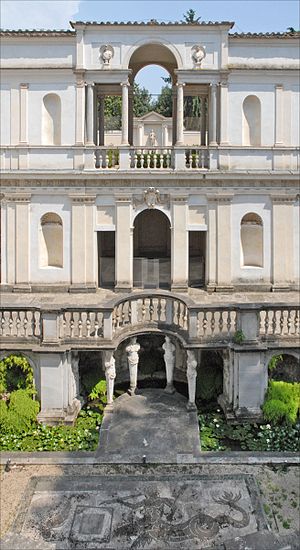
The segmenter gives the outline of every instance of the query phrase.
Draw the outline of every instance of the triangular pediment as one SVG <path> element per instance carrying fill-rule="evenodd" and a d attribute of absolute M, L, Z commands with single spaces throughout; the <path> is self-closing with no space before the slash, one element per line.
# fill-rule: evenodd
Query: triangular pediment
<path fill-rule="evenodd" d="M 168 120 L 168 118 L 154 111 L 152 111 L 140 117 L 136 117 L 139 119 L 137 120 L 141 120 L 145 122 L 161 122 L 167 120 Z"/>

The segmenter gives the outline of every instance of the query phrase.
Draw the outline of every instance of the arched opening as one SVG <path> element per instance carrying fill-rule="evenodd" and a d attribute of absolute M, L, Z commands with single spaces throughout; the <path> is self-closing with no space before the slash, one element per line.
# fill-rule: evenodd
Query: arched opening
<path fill-rule="evenodd" d="M 282 354 L 274 355 L 269 362 L 268 366 L 268 370 L 269 378 L 276 381 L 281 381 L 291 383 L 300 383 L 300 361 L 298 356 L 298 358 L 290 354 L 286 354 Z"/>
<path fill-rule="evenodd" d="M 41 217 L 40 246 L 40 267 L 52 267 L 63 268 L 63 226 L 62 221 L 59 215 L 55 213 L 46 213 Z"/>
<path fill-rule="evenodd" d="M 248 213 L 241 219 L 241 265 L 244 267 L 263 267 L 263 225 L 261 217 L 254 213 Z"/>
<path fill-rule="evenodd" d="M 243 106 L 243 145 L 260 146 L 261 144 L 261 105 L 260 101 L 258 97 L 254 95 L 249 95 L 244 99 Z"/>
<path fill-rule="evenodd" d="M 51 93 L 46 95 L 43 99 L 42 120 L 42 145 L 61 145 L 61 102 L 60 98 L 57 94 Z"/>
<path fill-rule="evenodd" d="M 135 287 L 142 288 L 169 288 L 171 281 L 171 239 L 170 222 L 167 216 L 159 210 L 149 208 L 139 213 L 134 222 L 133 243 L 133 283 Z"/>

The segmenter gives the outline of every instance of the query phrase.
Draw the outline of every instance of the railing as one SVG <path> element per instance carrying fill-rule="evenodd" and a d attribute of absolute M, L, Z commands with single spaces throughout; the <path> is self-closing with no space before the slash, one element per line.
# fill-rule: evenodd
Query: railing
<path fill-rule="evenodd" d="M 34 308 L 19 309 L 15 308 L 7 308 L 0 311 L 0 330 L 1 338 L 14 341 L 16 339 L 24 339 L 29 340 L 36 339 L 40 339 L 41 335 L 41 318 L 40 311 Z"/>
<path fill-rule="evenodd" d="M 99 338 L 103 338 L 103 312 L 98 309 L 92 310 L 71 310 L 69 309 L 61 313 L 59 317 L 59 339 L 66 341 L 79 340 L 83 339 L 90 340 L 98 340 Z"/>
<path fill-rule="evenodd" d="M 150 169 L 171 169 L 175 166 L 173 164 L 172 153 L 172 149 L 164 147 L 156 148 L 137 148 L 131 149 L 131 168 L 144 170 L 143 169 L 149 170 Z"/>
<path fill-rule="evenodd" d="M 112 329 L 114 334 L 121 330 L 130 326 L 135 327 L 139 325 L 156 325 L 154 326 L 164 325 L 173 326 L 184 331 L 188 331 L 188 309 L 186 304 L 180 300 L 165 296 L 157 296 L 153 297 L 145 296 L 145 297 L 126 299 L 114 307 L 112 314 Z"/>
<path fill-rule="evenodd" d="M 223 306 L 211 305 L 199 306 L 163 292 L 150 294 L 145 292 L 125 298 L 114 303 L 97 307 L 67 307 L 54 310 L 29 307 L 3 307 L 0 313 L 0 330 L 2 343 L 8 345 L 9 349 L 18 349 L 18 345 L 33 342 L 42 346 L 49 345 L 70 345 L 94 348 L 106 342 L 112 342 L 115 336 L 151 329 L 170 330 L 181 334 L 185 340 L 202 344 L 235 342 L 240 344 L 266 342 L 271 345 L 298 345 L 300 334 L 299 327 L 300 307 L 268 304 L 243 304 Z M 237 341 L 237 335 L 243 336 Z"/>
<path fill-rule="evenodd" d="M 18 170 L 59 170 L 91 170 L 95 171 L 116 170 L 156 170 L 219 170 L 226 171 L 247 170 L 251 171 L 259 170 L 266 171 L 287 170 L 298 171 L 300 164 L 299 148 L 295 147 L 263 146 L 191 146 L 154 147 L 108 146 L 68 146 L 64 145 L 58 146 L 25 145 L 21 147 L 9 145 L 0 147 L 0 166 L 3 171 Z"/>
<path fill-rule="evenodd" d="M 186 161 L 186 169 L 209 169 L 209 152 L 207 147 L 202 148 L 198 147 L 196 148 L 185 149 Z"/>
<path fill-rule="evenodd" d="M 270 338 L 291 337 L 291 338 L 300 336 L 300 331 L 299 327 L 300 323 L 300 308 L 284 306 L 279 307 L 277 306 L 268 306 L 267 308 L 263 307 L 260 312 L 260 320 L 259 333 L 261 337 L 266 339 Z"/>

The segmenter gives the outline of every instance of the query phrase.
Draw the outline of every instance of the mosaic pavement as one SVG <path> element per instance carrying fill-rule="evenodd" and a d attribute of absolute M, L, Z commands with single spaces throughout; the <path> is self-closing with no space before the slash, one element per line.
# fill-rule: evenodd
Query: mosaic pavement
<path fill-rule="evenodd" d="M 28 548 L 89 550 L 96 549 L 118 550 L 135 549 L 151 550 L 225 548 L 224 543 L 235 538 L 266 532 L 267 526 L 262 510 L 257 487 L 252 475 L 234 475 L 221 477 L 199 476 L 181 476 L 177 479 L 171 476 L 147 476 L 145 468 L 145 476 L 119 476 L 111 478 L 107 476 L 71 477 L 41 477 L 32 479 L 26 490 L 21 508 L 13 526 L 12 533 L 22 541 L 22 548 Z"/>

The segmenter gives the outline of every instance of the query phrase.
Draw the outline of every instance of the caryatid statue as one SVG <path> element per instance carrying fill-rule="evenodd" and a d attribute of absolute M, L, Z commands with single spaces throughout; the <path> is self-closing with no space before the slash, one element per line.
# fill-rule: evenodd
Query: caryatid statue
<path fill-rule="evenodd" d="M 137 385 L 137 374 L 139 359 L 139 354 L 140 346 L 137 342 L 137 337 L 130 338 L 130 342 L 126 349 L 128 358 L 128 362 L 130 378 L 130 386 L 129 393 L 134 396 Z"/>
<path fill-rule="evenodd" d="M 196 388 L 197 366 L 197 361 L 194 352 L 190 350 L 187 350 L 187 372 L 188 390 L 189 400 L 187 405 L 187 409 L 191 411 L 196 409 L 195 399 L 196 393 Z"/>
<path fill-rule="evenodd" d="M 114 383 L 115 377 L 116 379 L 115 359 L 113 356 L 113 352 L 111 351 L 105 351 L 104 354 L 104 359 L 105 373 L 107 388 L 107 403 L 108 405 L 113 403 Z"/>
<path fill-rule="evenodd" d="M 164 360 L 166 368 L 166 374 L 167 384 L 165 388 L 165 392 L 172 394 L 176 391 L 173 384 L 174 377 L 175 355 L 175 345 L 171 341 L 170 336 L 165 336 L 165 341 L 162 347 L 164 351 Z"/>

